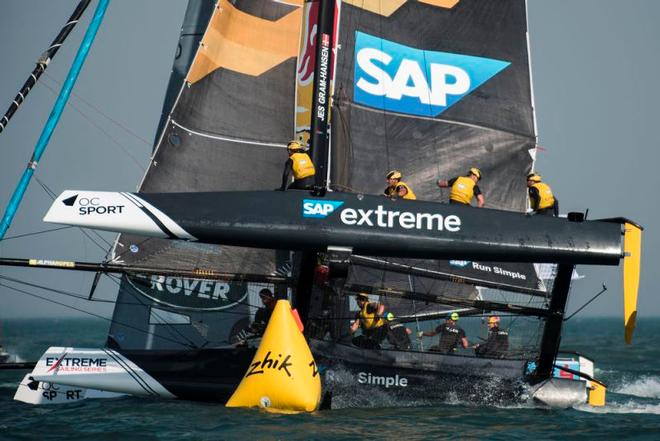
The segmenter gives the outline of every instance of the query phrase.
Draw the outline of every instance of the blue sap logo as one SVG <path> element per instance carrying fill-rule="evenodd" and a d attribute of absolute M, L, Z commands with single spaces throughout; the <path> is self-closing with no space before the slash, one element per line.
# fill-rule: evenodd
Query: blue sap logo
<path fill-rule="evenodd" d="M 450 266 L 456 267 L 463 268 L 470 264 L 471 262 L 472 261 L 458 260 L 450 260 L 449 263 Z"/>
<path fill-rule="evenodd" d="M 345 203 L 341 201 L 321 200 L 303 199 L 302 211 L 303 217 L 310 218 L 325 218 L 339 207 Z"/>
<path fill-rule="evenodd" d="M 409 114 L 428 116 L 436 116 L 470 93 L 509 65 L 511 63 L 493 59 L 442 52 L 428 51 L 412 48 L 357 31 L 355 44 L 354 97 L 355 102 L 380 109 Z"/>

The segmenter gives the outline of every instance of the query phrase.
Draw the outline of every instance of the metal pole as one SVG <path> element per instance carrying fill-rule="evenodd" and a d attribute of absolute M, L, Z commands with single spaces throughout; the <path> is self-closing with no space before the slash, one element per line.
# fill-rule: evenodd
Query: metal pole
<path fill-rule="evenodd" d="M 47 50 L 43 53 L 37 61 L 36 66 L 26 81 L 8 109 L 5 114 L 0 120 L 0 133 L 4 130 L 14 114 L 25 100 L 30 91 L 44 72 L 69 34 L 76 25 L 89 4 L 91 0 L 81 0 L 66 24 L 62 28 Z"/>
<path fill-rule="evenodd" d="M 37 166 L 40 159 L 46 148 L 54 130 L 58 122 L 75 83 L 104 16 L 109 0 L 99 0 L 94 16 L 89 26 L 58 97 L 39 139 L 35 147 L 34 153 L 7 206 L 0 227 L 0 239 L 2 239 L 8 229 Z"/>

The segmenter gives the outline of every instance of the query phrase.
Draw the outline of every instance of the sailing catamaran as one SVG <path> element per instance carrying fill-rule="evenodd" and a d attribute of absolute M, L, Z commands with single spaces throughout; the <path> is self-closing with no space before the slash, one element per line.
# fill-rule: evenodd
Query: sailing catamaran
<path fill-rule="evenodd" d="M 44 220 L 120 232 L 110 260 L 99 265 L 36 260 L 12 263 L 123 273 L 105 349 L 50 348 L 18 388 L 17 399 L 40 403 L 39 384 L 159 397 L 227 401 L 246 372 L 260 342 L 260 335 L 248 335 L 263 287 L 295 305 L 323 381 L 323 406 L 365 406 L 398 403 L 424 404 L 453 397 L 480 402 L 522 401 L 531 396 L 550 404 L 586 402 L 588 390 L 600 387 L 583 356 L 575 367 L 559 366 L 576 380 L 554 379 L 564 311 L 575 264 L 618 264 L 625 254 L 626 279 L 631 281 L 626 310 L 627 340 L 633 335 L 641 228 L 623 218 L 588 222 L 577 212 L 565 219 L 524 215 L 527 204 L 525 177 L 533 168 L 537 137 L 531 88 L 525 0 L 356 0 L 218 1 L 212 10 L 208 1 L 190 1 L 187 16 L 206 29 L 194 58 L 177 61 L 185 76 L 173 74 L 165 104 L 166 114 L 148 171 L 137 193 L 66 191 L 56 199 Z M 428 342 L 411 337 L 457 311 L 471 339 L 483 331 L 482 318 L 498 314 L 511 339 L 507 353 L 497 357 L 477 357 L 471 349 L 445 354 L 428 351 Z M 355 342 L 348 327 L 358 311 L 353 296 L 364 292 L 393 314 L 388 341 L 368 348 Z M 317 171 L 312 191 L 272 191 L 279 184 L 286 144 L 293 137 L 308 143 Z M 435 180 L 459 175 L 475 165 L 481 168 L 488 209 L 449 205 Z M 412 201 L 379 197 L 388 170 L 402 170 L 419 199 Z"/>

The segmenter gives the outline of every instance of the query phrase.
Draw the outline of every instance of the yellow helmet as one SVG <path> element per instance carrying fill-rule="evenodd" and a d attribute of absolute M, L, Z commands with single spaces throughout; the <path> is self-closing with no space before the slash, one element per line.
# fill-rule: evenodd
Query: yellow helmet
<path fill-rule="evenodd" d="M 386 177 L 388 179 L 400 179 L 402 178 L 402 174 L 400 171 L 396 170 L 393 170 L 389 172 Z"/>
<path fill-rule="evenodd" d="M 459 314 L 457 312 L 453 312 L 449 317 L 450 320 L 454 321 L 458 321 L 459 319 Z"/>
<path fill-rule="evenodd" d="M 481 177 L 481 173 L 479 169 L 475 167 L 471 168 L 470 168 L 468 173 L 471 174 L 475 175 L 480 181 Z"/>
<path fill-rule="evenodd" d="M 530 180 L 534 182 L 541 182 L 542 178 L 540 175 L 533 173 L 531 173 L 527 175 L 527 180 Z"/>
<path fill-rule="evenodd" d="M 488 323 L 490 325 L 497 324 L 500 322 L 500 318 L 497 316 L 491 316 L 490 318 L 489 316 Z"/>
<path fill-rule="evenodd" d="M 291 140 L 287 145 L 287 149 L 291 151 L 302 150 L 304 149 L 304 147 L 300 141 L 296 140 Z"/>

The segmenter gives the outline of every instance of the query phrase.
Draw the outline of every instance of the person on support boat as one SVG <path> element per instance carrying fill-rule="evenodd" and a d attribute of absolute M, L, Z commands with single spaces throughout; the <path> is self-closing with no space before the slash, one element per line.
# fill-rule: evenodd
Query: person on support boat
<path fill-rule="evenodd" d="M 397 170 L 392 170 L 387 174 L 386 178 L 388 185 L 385 189 L 383 193 L 386 196 L 392 198 L 400 197 L 400 198 L 412 200 L 416 200 L 416 196 L 412 189 L 411 189 L 409 185 L 401 181 L 402 177 L 402 173 Z"/>
<path fill-rule="evenodd" d="M 450 354 L 455 352 L 459 344 L 466 349 L 468 348 L 468 341 L 464 330 L 457 325 L 457 321 L 459 320 L 459 314 L 455 312 L 448 316 L 444 324 L 439 325 L 433 331 L 419 331 L 417 335 L 420 340 L 425 336 L 431 337 L 440 334 L 439 343 L 440 344 L 429 347 L 429 351 L 438 352 L 445 354 Z"/>
<path fill-rule="evenodd" d="M 352 343 L 359 347 L 367 349 L 380 349 L 380 344 L 387 336 L 389 331 L 388 320 L 384 317 L 385 313 L 385 306 L 377 302 L 370 302 L 367 293 L 360 293 L 356 295 L 356 303 L 360 309 L 357 314 L 355 319 L 350 326 L 350 333 L 354 334 L 358 329 L 362 329 L 362 334 L 353 338 Z"/>
<path fill-rule="evenodd" d="M 285 163 L 280 190 L 285 191 L 288 189 L 298 189 L 302 190 L 311 189 L 314 184 L 315 167 L 309 155 L 306 153 L 307 149 L 298 140 L 291 140 L 287 146 L 287 152 L 289 157 Z M 290 182 L 293 176 L 293 183 Z"/>
<path fill-rule="evenodd" d="M 541 176 L 534 173 L 527 174 L 527 184 L 531 208 L 535 214 L 558 217 L 558 201 L 554 196 L 550 186 L 543 182 Z"/>
<path fill-rule="evenodd" d="M 472 167 L 465 176 L 455 177 L 449 180 L 438 180 L 437 183 L 438 187 L 443 188 L 451 187 L 450 194 L 450 204 L 456 203 L 461 204 L 470 205 L 473 197 L 476 198 L 478 207 L 484 207 L 485 203 L 485 198 L 478 185 L 477 184 L 480 180 L 482 176 L 480 171 L 478 168 Z"/>
<path fill-rule="evenodd" d="M 475 353 L 478 357 L 499 358 L 504 358 L 508 350 L 508 331 L 500 328 L 500 317 L 496 316 L 490 316 L 488 319 L 488 336 L 484 344 L 476 344 L 474 347 Z"/>

